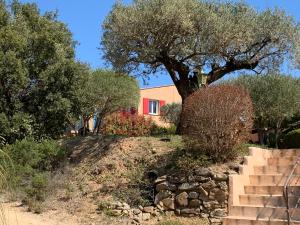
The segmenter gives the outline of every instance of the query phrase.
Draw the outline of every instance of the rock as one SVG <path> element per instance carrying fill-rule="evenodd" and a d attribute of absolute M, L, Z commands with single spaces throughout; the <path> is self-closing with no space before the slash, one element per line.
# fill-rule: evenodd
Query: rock
<path fill-rule="evenodd" d="M 164 191 L 160 191 L 155 197 L 155 201 L 154 199 L 155 206 L 156 205 L 162 200 L 166 198 L 172 197 L 170 196 L 172 195 L 170 191 L 166 190 L 162 190 Z"/>
<path fill-rule="evenodd" d="M 169 178 L 169 182 L 175 184 L 177 184 L 187 182 L 187 180 L 185 176 L 170 176 Z"/>
<path fill-rule="evenodd" d="M 151 216 L 151 214 L 149 213 L 142 213 L 142 219 L 143 221 L 147 221 L 150 220 Z"/>
<path fill-rule="evenodd" d="M 226 182 L 220 182 L 219 184 L 218 182 L 218 187 L 222 190 L 227 191 L 228 190 L 228 186 Z"/>
<path fill-rule="evenodd" d="M 181 210 L 180 209 L 176 209 L 175 212 L 176 215 L 180 215 L 181 214 Z"/>
<path fill-rule="evenodd" d="M 178 190 L 183 191 L 188 191 L 193 190 L 199 186 L 199 183 L 185 183 L 181 184 L 178 188 Z"/>
<path fill-rule="evenodd" d="M 177 186 L 174 184 L 169 184 L 169 190 L 174 192 L 175 191 L 177 190 Z"/>
<path fill-rule="evenodd" d="M 204 213 L 200 213 L 200 217 L 203 218 L 208 218 L 209 216 L 209 214 Z"/>
<path fill-rule="evenodd" d="M 131 208 L 127 203 L 123 203 L 123 206 L 122 206 L 124 210 L 129 210 Z"/>
<path fill-rule="evenodd" d="M 172 198 L 167 198 L 162 200 L 163 206 L 165 210 L 174 210 L 175 208 L 174 199 Z"/>
<path fill-rule="evenodd" d="M 154 210 L 154 207 L 152 206 L 148 206 L 143 208 L 143 212 L 152 214 Z"/>
<path fill-rule="evenodd" d="M 133 214 L 137 215 L 143 212 L 139 209 L 133 209 Z"/>
<path fill-rule="evenodd" d="M 190 214 L 199 215 L 200 213 L 200 209 L 188 209 L 186 208 L 181 210 L 181 215 L 186 214 Z"/>
<path fill-rule="evenodd" d="M 180 194 L 176 196 L 176 201 L 178 205 L 182 207 L 183 206 L 188 206 L 188 194 L 185 192 L 184 192 L 180 193 Z"/>
<path fill-rule="evenodd" d="M 197 199 L 199 196 L 200 195 L 196 192 L 190 192 L 189 194 L 189 198 L 193 199 Z"/>
<path fill-rule="evenodd" d="M 133 218 L 133 220 L 137 222 L 138 223 L 142 223 L 140 222 L 144 219 L 142 219 L 142 214 L 137 214 L 139 215 L 135 215 Z"/>
<path fill-rule="evenodd" d="M 204 200 L 203 205 L 207 210 L 211 210 L 217 208 L 219 204 L 217 201 L 205 201 Z"/>
<path fill-rule="evenodd" d="M 210 213 L 210 216 L 213 218 L 222 218 L 227 216 L 227 212 L 226 209 L 216 209 L 214 210 Z"/>
<path fill-rule="evenodd" d="M 199 195 L 199 199 L 203 200 L 207 200 L 209 195 L 207 191 L 205 190 L 204 189 L 204 188 L 200 186 L 198 189 Z"/>
<path fill-rule="evenodd" d="M 217 186 L 214 180 L 211 180 L 205 183 L 201 184 L 202 188 L 206 190 L 211 190 Z"/>
<path fill-rule="evenodd" d="M 167 180 L 167 176 L 165 174 L 164 176 L 158 177 L 155 181 L 154 183 L 157 184 L 163 182 Z"/>
<path fill-rule="evenodd" d="M 111 211 L 112 215 L 117 216 L 121 216 L 122 214 L 122 210 L 114 209 L 112 210 Z"/>
<path fill-rule="evenodd" d="M 224 174 L 215 174 L 214 176 L 214 180 L 219 181 L 227 181 L 229 179 L 228 175 Z"/>
<path fill-rule="evenodd" d="M 216 200 L 220 203 L 224 203 L 227 199 L 228 193 L 229 192 L 219 189 L 215 192 L 215 196 L 214 196 Z"/>
<path fill-rule="evenodd" d="M 166 181 L 164 181 L 156 185 L 156 191 L 159 192 L 165 190 L 169 190 L 169 183 Z"/>
<path fill-rule="evenodd" d="M 163 204 L 164 203 L 160 202 L 162 204 L 157 204 L 156 206 L 159 210 L 163 212 L 164 210 Z"/>
<path fill-rule="evenodd" d="M 202 168 L 197 169 L 195 172 L 196 175 L 202 176 L 209 177 L 213 176 L 213 173 L 207 168 L 202 167 Z"/>
<path fill-rule="evenodd" d="M 189 203 L 189 207 L 192 208 L 199 208 L 201 205 L 201 201 L 197 199 L 192 199 Z"/>

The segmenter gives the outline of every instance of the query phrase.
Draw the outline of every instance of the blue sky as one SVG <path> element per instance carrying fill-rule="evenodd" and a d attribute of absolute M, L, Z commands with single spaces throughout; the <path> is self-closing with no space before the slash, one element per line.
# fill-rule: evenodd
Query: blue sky
<path fill-rule="evenodd" d="M 79 60 L 90 64 L 92 68 L 101 68 L 105 67 L 105 63 L 102 59 L 101 52 L 99 49 L 100 45 L 101 31 L 101 24 L 110 10 L 115 1 L 113 0 L 84 0 L 86 1 L 78 0 L 19 0 L 22 2 L 36 2 L 42 12 L 56 10 L 59 12 L 59 19 L 67 24 L 74 36 L 74 39 L 80 43 L 76 50 L 76 56 Z M 260 10 L 270 7 L 279 7 L 285 10 L 289 14 L 293 16 L 298 21 L 300 21 L 300 0 L 245 0 L 252 6 Z M 155 86 L 168 84 L 172 83 L 170 79 L 167 75 L 159 75 L 159 77 L 152 77 L 148 82 L 148 86 Z M 288 68 L 286 70 L 287 73 L 295 73 L 299 74 L 299 71 L 294 71 Z M 132 0 L 122 0 L 126 3 L 130 3 Z M 144 85 L 141 81 L 141 86 L 145 86 Z"/>

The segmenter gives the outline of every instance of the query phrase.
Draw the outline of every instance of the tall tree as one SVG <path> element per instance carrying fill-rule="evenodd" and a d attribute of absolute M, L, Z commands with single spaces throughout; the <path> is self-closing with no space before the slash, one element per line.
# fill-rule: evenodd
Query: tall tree
<path fill-rule="evenodd" d="M 146 77 L 160 70 L 167 70 L 183 100 L 203 85 L 212 83 L 227 74 L 240 70 L 254 70 L 259 72 L 268 68 L 278 67 L 287 56 L 294 56 L 299 53 L 300 37 L 300 30 L 294 19 L 278 9 L 261 11 L 255 10 L 245 3 L 239 2 L 223 2 L 203 0 L 134 0 L 130 6 L 117 2 L 103 24 L 104 33 L 102 39 L 102 44 L 106 59 L 117 69 L 121 71 L 132 72 Z"/>
<path fill-rule="evenodd" d="M 285 76 L 276 74 L 270 74 L 266 76 L 251 76 L 247 75 L 241 76 L 234 81 L 234 83 L 246 87 L 249 91 L 253 102 L 255 114 L 255 127 L 259 130 L 261 144 L 265 144 L 263 138 L 264 134 L 270 130 L 275 130 L 275 145 L 278 145 L 278 138 L 281 132 L 284 127 L 284 123 L 296 116 L 300 111 L 300 87 L 298 83 L 300 79 L 289 76 Z"/>
<path fill-rule="evenodd" d="M 82 65 L 76 62 L 74 51 L 75 43 L 72 38 L 72 34 L 68 29 L 66 25 L 59 21 L 55 12 L 48 12 L 41 14 L 36 4 L 22 4 L 15 0 L 8 6 L 5 1 L 1 0 L 0 3 L 0 115 L 1 119 L 0 123 L 0 127 L 6 127 L 8 134 L 4 135 L 9 138 L 12 136 L 8 133 L 19 133 L 30 124 L 32 133 L 39 137 L 45 136 L 56 137 L 60 135 L 63 131 L 66 123 L 66 116 L 76 105 L 76 96 L 74 90 L 79 86 L 79 82 L 82 76 Z M 17 127 L 15 123 L 20 123 Z"/>
<path fill-rule="evenodd" d="M 97 119 L 96 121 L 96 125 L 94 128 L 94 132 L 99 132 L 103 118 L 107 115 L 122 109 L 128 109 L 132 107 L 137 107 L 139 100 L 139 89 L 137 81 L 133 78 L 123 74 L 118 74 L 112 71 L 96 70 L 90 74 L 84 86 L 77 92 L 79 100 L 79 105 L 81 109 L 81 116 L 83 121 L 84 133 L 90 119 L 95 115 Z"/>

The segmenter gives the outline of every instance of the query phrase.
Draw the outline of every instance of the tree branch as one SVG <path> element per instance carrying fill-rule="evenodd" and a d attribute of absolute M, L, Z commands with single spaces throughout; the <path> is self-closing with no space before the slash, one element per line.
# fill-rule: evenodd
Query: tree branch
<path fill-rule="evenodd" d="M 221 67 L 218 66 L 212 69 L 211 72 L 208 73 L 208 77 L 207 82 L 209 84 L 221 78 L 228 73 L 244 69 L 248 69 L 252 70 L 258 65 L 259 61 L 236 61 L 232 59 L 226 62 L 225 66 Z"/>

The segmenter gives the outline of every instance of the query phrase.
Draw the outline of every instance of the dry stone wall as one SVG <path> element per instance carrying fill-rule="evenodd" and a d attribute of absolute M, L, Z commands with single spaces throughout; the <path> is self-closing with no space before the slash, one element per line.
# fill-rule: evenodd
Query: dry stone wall
<path fill-rule="evenodd" d="M 189 175 L 185 174 L 174 174 L 172 175 L 159 177 L 155 182 L 156 195 L 155 196 L 155 205 L 165 211 L 174 212 L 176 215 L 189 217 L 198 216 L 209 219 L 213 224 L 219 224 L 222 220 L 223 217 L 227 216 L 227 207 L 229 194 L 228 189 L 229 172 L 221 173 L 217 173 L 208 168 L 201 168 Z"/>

